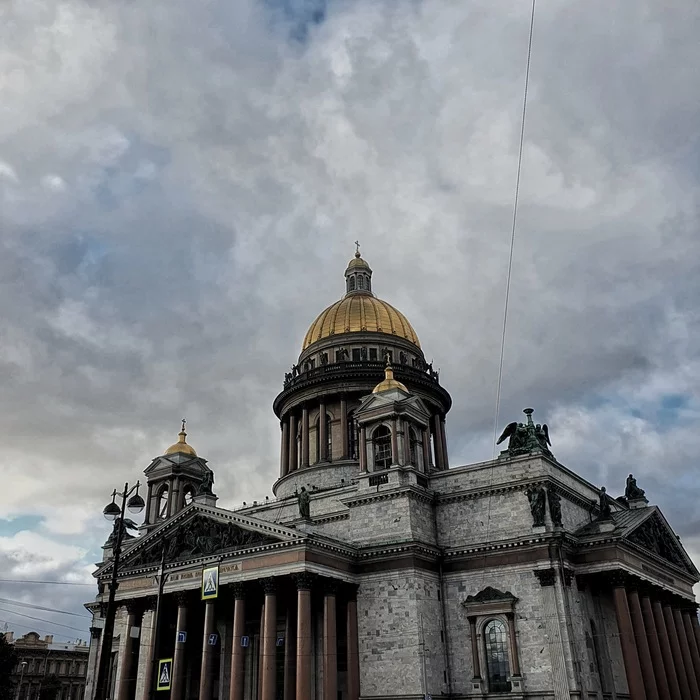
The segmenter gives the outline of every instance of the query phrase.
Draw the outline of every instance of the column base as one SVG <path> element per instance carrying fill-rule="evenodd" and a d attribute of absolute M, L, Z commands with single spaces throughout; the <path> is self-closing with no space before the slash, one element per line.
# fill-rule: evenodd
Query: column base
<path fill-rule="evenodd" d="M 519 675 L 517 676 L 512 676 L 509 678 L 511 685 L 511 693 L 513 693 L 515 698 L 519 694 L 523 694 L 524 688 L 523 677 Z"/>
<path fill-rule="evenodd" d="M 482 678 L 478 677 L 474 677 L 470 682 L 470 695 L 477 694 L 484 694 L 485 692 L 484 682 Z"/>

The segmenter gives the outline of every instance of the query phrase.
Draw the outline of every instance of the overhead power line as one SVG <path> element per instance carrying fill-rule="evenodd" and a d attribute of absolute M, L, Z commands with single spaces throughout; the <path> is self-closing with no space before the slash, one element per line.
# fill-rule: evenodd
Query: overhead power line
<path fill-rule="evenodd" d="M 61 581 L 37 580 L 4 579 L 0 579 L 0 583 L 12 583 L 31 584 L 54 585 L 83 586 L 88 586 L 93 587 L 97 585 L 94 583 L 84 583 Z"/>
<path fill-rule="evenodd" d="M 67 625 L 43 618 L 36 617 L 3 608 L 0 608 L 0 611 L 29 619 L 47 623 L 80 632 L 85 632 L 87 628 L 77 628 Z"/>
<path fill-rule="evenodd" d="M 74 616 L 85 619 L 89 619 L 89 616 L 73 612 L 60 610 L 56 609 L 32 604 L 25 602 L 2 598 L 0 598 L 0 603 L 10 604 L 14 606 L 19 606 L 42 611 Z"/>

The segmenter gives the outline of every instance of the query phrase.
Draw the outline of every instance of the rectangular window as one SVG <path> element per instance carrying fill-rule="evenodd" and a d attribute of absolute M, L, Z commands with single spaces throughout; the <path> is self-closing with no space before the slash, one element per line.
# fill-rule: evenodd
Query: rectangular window
<path fill-rule="evenodd" d="M 361 352 L 360 348 L 353 348 L 352 351 L 352 361 L 357 362 L 361 361 Z"/>
<path fill-rule="evenodd" d="M 378 353 L 377 348 L 370 348 L 369 351 L 369 357 L 370 361 L 376 361 L 378 358 Z"/>

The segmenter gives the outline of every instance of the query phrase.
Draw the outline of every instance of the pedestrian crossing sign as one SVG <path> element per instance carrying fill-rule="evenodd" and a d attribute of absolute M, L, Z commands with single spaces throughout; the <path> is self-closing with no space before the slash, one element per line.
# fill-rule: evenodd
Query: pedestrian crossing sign
<path fill-rule="evenodd" d="M 212 567 L 204 568 L 202 574 L 202 600 L 214 599 L 218 597 L 219 577 L 219 567 L 217 565 Z"/>
<path fill-rule="evenodd" d="M 157 690 L 160 691 L 170 690 L 171 688 L 173 658 L 166 659 L 159 659 L 158 672 Z"/>

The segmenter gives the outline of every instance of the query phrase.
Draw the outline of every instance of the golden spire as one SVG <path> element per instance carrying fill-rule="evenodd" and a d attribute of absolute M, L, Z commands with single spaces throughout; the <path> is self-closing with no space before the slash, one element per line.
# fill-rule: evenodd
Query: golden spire
<path fill-rule="evenodd" d="M 388 354 L 387 356 L 385 370 L 385 376 L 384 380 L 375 386 L 372 393 L 378 393 L 393 389 L 399 389 L 407 393 L 409 392 L 405 385 L 394 378 L 393 369 Z"/>
<path fill-rule="evenodd" d="M 182 419 L 182 424 L 178 442 L 169 447 L 164 454 L 166 455 L 180 453 L 188 454 L 197 457 L 196 452 L 192 446 L 186 443 L 186 438 L 187 434 L 185 430 L 186 423 L 186 419 Z"/>

